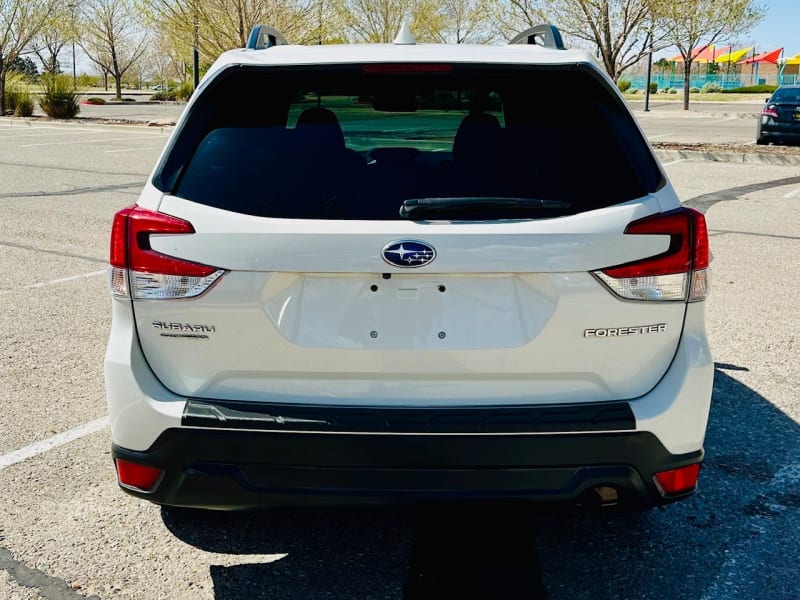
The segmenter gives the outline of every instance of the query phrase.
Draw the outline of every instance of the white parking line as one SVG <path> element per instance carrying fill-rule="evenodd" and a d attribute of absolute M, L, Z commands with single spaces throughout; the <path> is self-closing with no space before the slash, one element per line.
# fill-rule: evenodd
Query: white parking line
<path fill-rule="evenodd" d="M 110 142 L 117 141 L 130 141 L 129 137 L 124 138 L 114 138 L 102 139 L 80 140 L 65 142 L 61 142 L 43 143 L 22 145 L 18 146 L 21 148 L 36 147 L 49 146 L 66 145 L 90 143 Z M 152 137 L 161 137 L 160 133 L 156 135 L 151 134 Z"/>
<path fill-rule="evenodd" d="M 800 188 L 796 188 L 791 191 L 787 193 L 782 198 L 786 199 L 794 197 L 799 194 L 800 194 Z"/>
<path fill-rule="evenodd" d="M 101 270 L 83 274 L 32 284 L 7 290 L 0 291 L 0 295 L 8 294 L 21 289 L 34 289 L 76 280 L 93 277 L 106 274 L 107 270 Z"/>
<path fill-rule="evenodd" d="M 112 150 L 104 151 L 104 153 L 113 153 L 126 152 L 146 150 L 162 149 L 164 146 L 159 146 L 157 147 L 145 147 L 129 148 Z"/>
<path fill-rule="evenodd" d="M 684 162 L 687 159 L 678 159 L 666 163 L 662 163 L 662 167 L 663 165 L 664 167 L 673 165 Z"/>
<path fill-rule="evenodd" d="M 103 418 L 90 422 L 76 428 L 69 430 L 3 455 L 0 455 L 0 470 L 33 457 L 70 442 L 92 434 L 105 429 L 109 424 L 109 417 L 103 417 Z"/>
<path fill-rule="evenodd" d="M 666 137 L 670 135 L 674 135 L 671 133 L 664 133 L 666 134 L 661 134 L 649 136 L 647 136 L 647 139 L 650 140 Z"/>
<path fill-rule="evenodd" d="M 47 137 L 66 136 L 78 134 L 87 135 L 96 133 L 95 131 L 87 130 L 76 130 L 72 131 L 55 133 L 36 133 L 16 135 L 0 135 L 0 140 L 17 139 L 40 137 Z"/>
<path fill-rule="evenodd" d="M 725 118 L 709 121 L 704 124 L 707 125 L 726 122 L 737 119 L 739 117 L 728 117 L 726 118 Z"/>

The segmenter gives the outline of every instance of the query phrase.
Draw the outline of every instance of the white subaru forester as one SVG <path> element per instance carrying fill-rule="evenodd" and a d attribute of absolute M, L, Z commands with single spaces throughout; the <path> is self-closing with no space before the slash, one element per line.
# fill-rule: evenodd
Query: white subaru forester
<path fill-rule="evenodd" d="M 713 366 L 703 326 L 709 243 L 703 215 L 683 206 L 614 85 L 585 51 L 565 49 L 556 28 L 540 25 L 505 46 L 415 44 L 406 31 L 392 44 L 289 46 L 276 30 L 258 25 L 245 49 L 226 52 L 211 68 L 189 104 L 136 204 L 115 214 L 111 238 L 110 279 L 114 318 L 104 367 L 119 485 L 132 494 L 164 505 L 232 509 L 295 503 L 406 501 L 454 498 L 493 498 L 648 507 L 687 497 L 696 489 L 712 389 Z"/>

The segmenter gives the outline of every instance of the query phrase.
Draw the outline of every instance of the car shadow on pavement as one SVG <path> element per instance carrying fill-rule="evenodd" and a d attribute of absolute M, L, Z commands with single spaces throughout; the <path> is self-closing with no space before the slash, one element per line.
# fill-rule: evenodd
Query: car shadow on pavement
<path fill-rule="evenodd" d="M 773 600 L 798 597 L 798 569 L 793 559 L 800 530 L 800 426 L 758 394 L 726 373 L 747 370 L 737 365 L 718 365 L 700 491 L 688 500 L 644 513 L 547 511 L 511 505 L 439 505 L 417 508 L 278 509 L 270 511 L 231 513 L 163 509 L 162 516 L 167 528 L 183 542 L 210 552 L 250 557 L 237 566 L 210 566 L 216 600 L 251 598 L 567 598 L 736 598 L 769 597 Z M 286 555 L 273 559 L 259 555 Z"/>

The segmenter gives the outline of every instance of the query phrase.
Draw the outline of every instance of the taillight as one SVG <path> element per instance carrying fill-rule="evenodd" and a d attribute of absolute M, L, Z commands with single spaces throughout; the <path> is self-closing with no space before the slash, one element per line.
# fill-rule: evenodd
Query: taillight
<path fill-rule="evenodd" d="M 778 119 L 779 115 L 777 111 L 774 107 L 764 107 L 762 110 L 761 115 L 764 116 L 773 118 Z"/>
<path fill-rule="evenodd" d="M 695 489 L 699 477 L 700 463 L 696 463 L 688 466 L 661 472 L 655 474 L 655 480 L 662 494 L 666 496 L 684 493 Z"/>
<path fill-rule="evenodd" d="M 193 234 L 195 230 L 188 221 L 154 211 L 133 206 L 121 210 L 115 215 L 112 227 L 110 250 L 110 286 L 112 295 L 137 299 L 170 299 L 195 297 L 205 292 L 223 274 L 224 270 L 166 255 L 151 249 L 150 236 L 155 235 Z"/>
<path fill-rule="evenodd" d="M 596 276 L 617 295 L 626 299 L 652 301 L 700 301 L 707 295 L 707 269 L 710 259 L 707 228 L 703 214 L 691 208 L 682 207 L 673 211 L 644 218 L 629 224 L 623 233 L 637 235 L 670 235 L 670 243 L 668 249 L 660 255 L 594 272 Z"/>

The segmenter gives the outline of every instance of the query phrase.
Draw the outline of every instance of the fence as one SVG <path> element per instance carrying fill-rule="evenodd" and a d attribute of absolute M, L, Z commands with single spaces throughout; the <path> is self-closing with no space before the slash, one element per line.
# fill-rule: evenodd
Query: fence
<path fill-rule="evenodd" d="M 781 75 L 772 73 L 764 75 L 752 74 L 706 74 L 690 75 L 690 88 L 702 89 L 708 83 L 717 85 L 722 89 L 730 89 L 764 84 L 775 85 L 786 85 L 800 83 L 800 78 L 797 74 Z M 683 90 L 684 76 L 678 73 L 652 73 L 651 82 L 655 82 L 659 90 L 669 88 Z M 631 89 L 645 90 L 646 85 L 646 75 L 624 75 L 623 79 L 631 80 Z"/>

